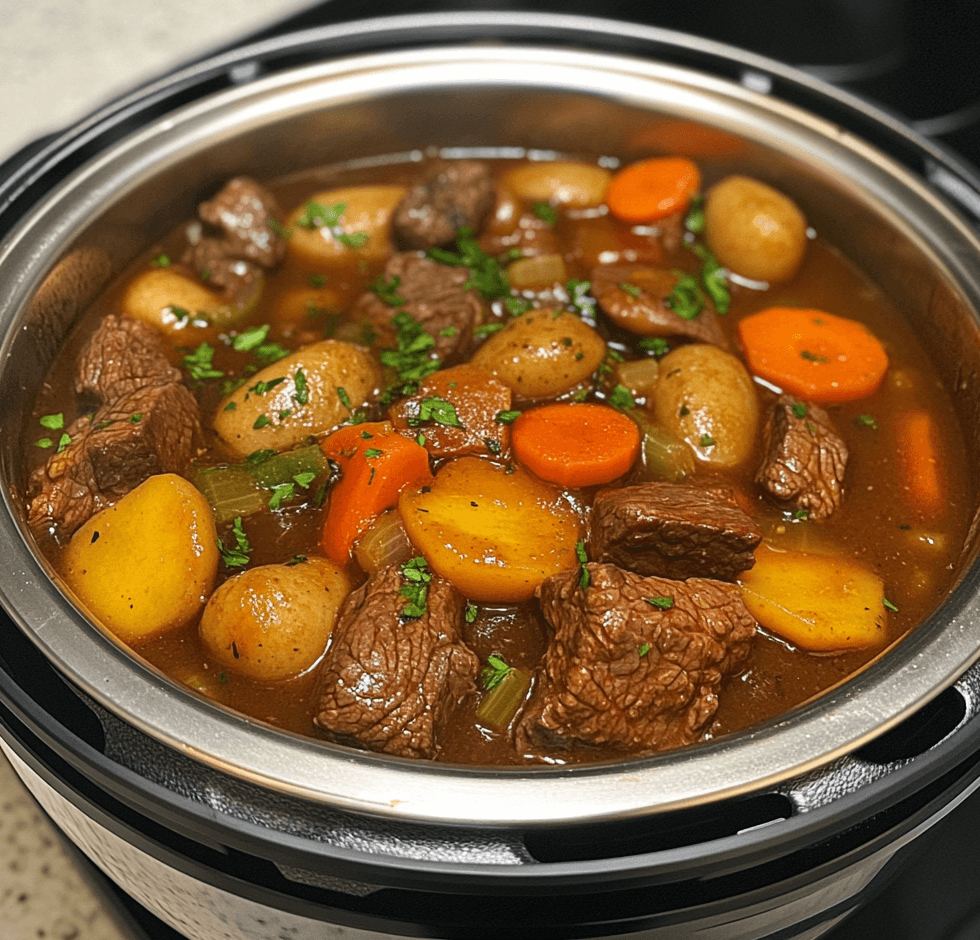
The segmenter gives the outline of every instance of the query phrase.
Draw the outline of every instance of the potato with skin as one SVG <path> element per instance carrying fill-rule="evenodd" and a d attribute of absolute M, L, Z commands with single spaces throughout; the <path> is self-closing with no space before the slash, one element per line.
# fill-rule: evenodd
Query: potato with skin
<path fill-rule="evenodd" d="M 553 399 L 575 387 L 592 375 L 605 356 L 605 343 L 597 332 L 572 313 L 540 308 L 511 319 L 504 329 L 490 336 L 471 358 L 471 363 L 489 371 L 523 400 Z"/>
<path fill-rule="evenodd" d="M 720 262 L 736 273 L 752 279 L 774 283 L 790 279 L 796 272 L 805 254 L 807 238 L 805 217 L 793 201 L 777 190 L 754 179 L 735 175 L 723 179 L 708 191 L 705 203 L 705 240 Z"/>
<path fill-rule="evenodd" d="M 63 555 L 64 579 L 88 610 L 125 643 L 132 644 L 178 627 L 192 619 L 204 605 L 213 587 L 219 560 L 218 542 L 212 510 L 204 496 L 188 481 L 174 474 L 152 476 L 113 505 L 90 518 L 73 536 Z"/>
<path fill-rule="evenodd" d="M 576 209 L 593 208 L 602 204 L 612 174 L 604 168 L 590 164 L 566 161 L 542 161 L 527 164 L 510 171 L 504 178 L 503 183 L 518 198 L 527 202 L 547 202 L 553 205 Z"/>
<path fill-rule="evenodd" d="M 345 264 L 356 258 L 371 261 L 383 260 L 392 252 L 391 233 L 393 213 L 408 191 L 403 185 L 361 185 L 322 191 L 313 195 L 290 214 L 286 223 L 291 235 L 287 243 L 287 253 L 310 265 L 337 263 Z M 329 211 L 338 206 L 343 206 L 336 226 L 307 224 L 303 221 L 309 218 L 308 206 L 313 203 Z"/>
<path fill-rule="evenodd" d="M 577 564 L 576 543 L 583 537 L 579 520 L 569 504 L 562 499 L 560 491 L 517 466 L 513 472 L 479 457 L 463 457 L 443 465 L 432 484 L 420 490 L 405 490 L 399 500 L 399 508 L 408 536 L 435 571 L 452 582 L 459 591 L 474 601 L 493 603 L 513 603 L 529 600 L 538 586 L 551 575 Z"/>
<path fill-rule="evenodd" d="M 233 392 L 219 405 L 214 421 L 214 429 L 223 442 L 242 457 L 262 449 L 287 450 L 298 444 L 308 436 L 320 434 L 336 426 L 373 397 L 380 381 L 380 373 L 374 361 L 361 346 L 334 340 L 325 340 L 306 346 L 260 371 Z"/>
<path fill-rule="evenodd" d="M 346 575 L 326 559 L 311 556 L 304 562 L 292 565 L 272 564 L 249 569 L 222 584 L 209 600 L 200 623 L 201 639 L 212 656 L 230 670 L 264 681 L 284 680 L 305 673 L 319 660 L 325 649 L 340 606 L 351 587 Z"/>
<path fill-rule="evenodd" d="M 190 345 L 213 338 L 220 330 L 227 329 L 244 319 L 255 307 L 262 293 L 262 279 L 257 279 L 243 294 L 232 301 L 172 267 L 147 270 L 139 274 L 127 285 L 121 300 L 123 313 L 161 331 L 175 342 Z"/>
<path fill-rule="evenodd" d="M 741 465 L 753 455 L 759 421 L 758 397 L 751 378 L 739 359 L 715 346 L 707 344 L 692 344 L 678 347 L 660 360 L 658 380 L 650 398 L 659 423 L 669 435 L 688 444 L 699 462 L 715 468 L 731 468 Z"/>

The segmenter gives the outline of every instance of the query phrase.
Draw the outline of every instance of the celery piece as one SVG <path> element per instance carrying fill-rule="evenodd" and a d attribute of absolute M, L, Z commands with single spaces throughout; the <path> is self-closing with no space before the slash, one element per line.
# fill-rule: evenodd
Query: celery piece
<path fill-rule="evenodd" d="M 501 729 L 506 728 L 525 699 L 530 682 L 531 674 L 521 669 L 514 668 L 510 670 L 500 683 L 485 695 L 478 708 L 476 714 L 478 721 L 487 726 Z"/>
<path fill-rule="evenodd" d="M 249 467 L 249 472 L 258 484 L 269 489 L 291 482 L 296 476 L 306 473 L 319 474 L 330 470 L 328 459 L 318 445 L 312 444 L 274 455 Z"/>
<path fill-rule="evenodd" d="M 694 458 L 691 449 L 685 442 L 677 440 L 647 417 L 640 409 L 633 409 L 628 414 L 638 425 L 642 435 L 642 449 L 643 465 L 638 475 L 645 480 L 678 482 L 694 472 Z"/>
<path fill-rule="evenodd" d="M 206 497 L 214 512 L 215 522 L 220 525 L 232 521 L 237 517 L 245 517 L 266 508 L 268 501 L 268 495 L 258 488 L 252 474 L 241 467 L 211 467 L 199 469 L 193 473 L 190 478 L 195 487 Z"/>

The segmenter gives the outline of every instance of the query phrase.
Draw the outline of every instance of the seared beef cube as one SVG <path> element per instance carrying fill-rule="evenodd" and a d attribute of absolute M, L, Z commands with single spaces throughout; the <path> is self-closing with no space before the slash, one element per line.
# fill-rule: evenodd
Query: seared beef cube
<path fill-rule="evenodd" d="M 247 177 L 237 177 L 226 183 L 216 196 L 198 206 L 201 220 L 221 231 L 220 239 L 224 246 L 224 254 L 228 257 L 253 262 L 264 268 L 274 268 L 284 256 L 286 246 L 279 219 L 279 208 L 273 195 L 262 185 Z"/>
<path fill-rule="evenodd" d="M 478 294 L 464 287 L 470 278 L 469 268 L 447 266 L 411 253 L 393 255 L 385 267 L 384 276 L 389 284 L 398 279 L 394 293 L 406 302 L 392 307 L 375 292 L 367 291 L 358 300 L 353 308 L 352 319 L 365 318 L 381 335 L 383 345 L 393 345 L 395 332 L 392 320 L 400 313 L 409 314 L 435 341 L 434 353 L 444 361 L 461 357 L 466 351 L 472 339 L 474 329 L 482 320 L 485 308 Z"/>
<path fill-rule="evenodd" d="M 449 582 L 433 574 L 423 615 L 411 620 L 403 615 L 407 600 L 400 591 L 407 583 L 397 565 L 382 570 L 349 596 L 341 612 L 320 671 L 321 693 L 315 721 L 337 741 L 400 756 L 433 758 L 440 749 L 439 730 L 447 715 L 462 698 L 474 692 L 478 663 L 477 657 L 461 642 L 464 599 Z"/>
<path fill-rule="evenodd" d="M 789 395 L 781 395 L 775 404 L 766 429 L 765 457 L 756 477 L 766 492 L 785 508 L 805 512 L 810 519 L 825 519 L 840 507 L 843 495 L 843 483 L 848 457 L 848 448 L 836 432 L 828 415 L 823 409 Z"/>
<path fill-rule="evenodd" d="M 591 291 L 601 309 L 617 325 L 633 333 L 645 336 L 681 336 L 712 344 L 728 350 L 729 345 L 714 309 L 707 304 L 692 320 L 682 316 L 669 306 L 668 300 L 678 280 L 678 275 L 669 270 L 640 264 L 611 264 L 596 266 L 591 273 Z"/>
<path fill-rule="evenodd" d="M 34 528 L 42 529 L 56 525 L 61 536 L 70 535 L 92 515 L 125 495 L 153 474 L 182 472 L 188 464 L 194 443 L 201 435 L 198 407 L 193 395 L 180 383 L 171 382 L 139 388 L 104 405 L 92 418 L 82 417 L 67 430 L 73 442 L 32 475 L 32 489 L 36 494 L 29 507 L 29 521 Z"/>
<path fill-rule="evenodd" d="M 263 276 L 263 269 L 256 263 L 238 258 L 228 254 L 227 244 L 221 239 L 204 237 L 188 248 L 181 260 L 188 267 L 210 287 L 230 295 L 238 295 L 245 291 L 256 279 Z"/>
<path fill-rule="evenodd" d="M 518 749 L 565 749 L 580 745 L 610 747 L 631 752 L 675 748 L 696 742 L 716 712 L 722 677 L 736 673 L 746 659 L 756 627 L 735 585 L 699 578 L 683 581 L 640 576 L 608 564 L 586 564 L 590 584 L 582 589 L 579 569 L 566 570 L 545 580 L 537 592 L 543 614 L 556 633 L 536 674 L 535 686 L 515 732 Z"/>
<path fill-rule="evenodd" d="M 718 494 L 689 486 L 667 483 L 648 483 L 601 491 L 594 501 L 591 532 L 592 555 L 598 561 L 612 563 L 640 574 L 679 579 L 703 577 L 734 581 L 740 572 L 754 566 L 754 550 L 762 539 L 762 533 L 750 516 Z"/>
<path fill-rule="evenodd" d="M 417 249 L 449 245 L 453 243 L 459 229 L 465 227 L 477 234 L 493 204 L 495 195 L 489 167 L 481 161 L 460 160 L 439 167 L 422 182 L 412 188 L 397 208 L 393 220 L 393 230 L 397 242 L 406 248 Z"/>
<path fill-rule="evenodd" d="M 135 319 L 109 314 L 104 318 L 78 359 L 75 388 L 78 393 L 94 395 L 102 402 L 112 397 L 127 395 L 144 385 L 181 381 L 181 372 L 168 361 L 162 336 L 158 331 Z"/>

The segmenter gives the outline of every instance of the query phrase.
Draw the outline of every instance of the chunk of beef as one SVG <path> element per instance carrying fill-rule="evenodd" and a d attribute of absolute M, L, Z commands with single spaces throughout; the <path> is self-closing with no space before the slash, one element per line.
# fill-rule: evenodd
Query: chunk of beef
<path fill-rule="evenodd" d="M 154 474 L 183 472 L 190 458 L 194 442 L 200 435 L 198 406 L 192 394 L 180 382 L 163 382 L 134 389 L 102 406 L 93 417 L 82 417 L 68 428 L 72 443 L 35 472 L 31 479 L 32 491 L 37 493 L 29 506 L 29 523 L 39 531 L 56 525 L 61 536 L 70 535 L 90 517 L 125 495 Z"/>
<path fill-rule="evenodd" d="M 435 354 L 445 362 L 463 356 L 471 342 L 474 328 L 481 322 L 484 314 L 483 302 L 477 292 L 464 288 L 470 277 L 469 268 L 447 266 L 412 253 L 400 253 L 392 256 L 385 267 L 384 276 L 389 283 L 398 278 L 396 292 L 405 302 L 396 306 L 389 305 L 371 290 L 366 292 L 354 303 L 352 319 L 366 318 L 380 334 L 385 345 L 393 345 L 395 332 L 392 322 L 397 313 L 407 313 L 435 340 Z"/>
<path fill-rule="evenodd" d="M 31 475 L 30 486 L 32 497 L 28 513 L 29 523 L 37 530 L 56 528 L 60 537 L 67 537 L 88 519 L 154 474 L 185 471 L 195 445 L 202 436 L 198 403 L 181 382 L 181 374 L 167 359 L 163 342 L 153 329 L 127 317 L 107 315 L 82 351 L 77 362 L 75 388 L 79 394 L 93 395 L 103 401 L 96 414 L 78 419 L 66 431 L 72 442 Z"/>
<path fill-rule="evenodd" d="M 578 570 L 568 570 L 548 578 L 537 591 L 543 613 L 556 632 L 536 676 L 534 689 L 515 732 L 518 749 L 560 749 L 583 745 L 611 747 L 631 752 L 676 748 L 696 742 L 716 712 L 722 677 L 735 673 L 746 659 L 756 628 L 736 586 L 698 577 L 684 582 L 636 575 L 608 564 L 585 565 L 591 583 L 585 590 L 580 587 Z"/>
<path fill-rule="evenodd" d="M 705 577 L 731 581 L 754 564 L 754 550 L 761 540 L 762 532 L 752 519 L 732 502 L 718 494 L 682 484 L 646 483 L 599 492 L 594 501 L 591 532 L 592 555 L 598 561 L 612 563 L 641 574 L 678 579 Z"/>
<path fill-rule="evenodd" d="M 236 177 L 228 182 L 213 198 L 200 204 L 199 217 L 211 228 L 202 237 L 191 243 L 181 261 L 205 279 L 210 286 L 234 293 L 246 288 L 266 269 L 272 269 L 283 259 L 286 247 L 281 225 L 279 208 L 274 196 L 262 185 L 247 177 Z"/>
<path fill-rule="evenodd" d="M 641 336 L 680 336 L 706 342 L 728 350 L 729 346 L 715 309 L 707 305 L 692 319 L 683 318 L 669 306 L 668 300 L 678 281 L 678 276 L 671 271 L 646 265 L 630 264 L 597 265 L 591 272 L 591 289 L 600 308 L 620 327 Z"/>
<path fill-rule="evenodd" d="M 181 381 L 181 372 L 166 359 L 164 340 L 158 331 L 137 320 L 112 314 L 105 317 L 80 355 L 77 363 L 75 388 L 77 393 L 94 395 L 102 402 L 114 397 L 127 395 L 145 385 Z"/>
<path fill-rule="evenodd" d="M 781 395 L 775 404 L 765 430 L 764 459 L 755 477 L 766 492 L 786 508 L 807 512 L 808 518 L 825 519 L 840 507 L 843 496 L 843 483 L 848 457 L 847 446 L 837 433 L 826 411 L 789 395 Z"/>
<path fill-rule="evenodd" d="M 404 619 L 403 612 L 407 599 L 399 591 L 406 583 L 397 565 L 382 570 L 349 596 L 341 612 L 320 671 L 321 691 L 315 722 L 339 742 L 400 756 L 433 758 L 440 749 L 439 730 L 452 708 L 465 696 L 474 693 L 478 659 L 461 641 L 464 599 L 449 582 L 434 575 L 429 585 L 424 615 L 416 619 Z"/>
<path fill-rule="evenodd" d="M 393 222 L 395 240 L 405 248 L 416 249 L 451 245 L 459 229 L 465 226 L 477 234 L 494 203 L 494 188 L 488 165 L 481 161 L 461 160 L 438 166 L 426 179 L 411 189 L 395 211 Z"/>

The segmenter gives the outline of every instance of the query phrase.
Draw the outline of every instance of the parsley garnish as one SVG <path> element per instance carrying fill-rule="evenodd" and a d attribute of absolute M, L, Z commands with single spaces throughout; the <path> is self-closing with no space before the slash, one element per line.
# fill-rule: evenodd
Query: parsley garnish
<path fill-rule="evenodd" d="M 44 428 L 51 430 L 61 430 L 64 426 L 64 417 L 63 413 L 57 413 L 40 417 L 39 422 Z"/>
<path fill-rule="evenodd" d="M 801 403 L 794 403 L 792 406 L 792 411 L 795 417 L 799 419 L 805 418 L 807 414 L 807 406 Z"/>
<path fill-rule="evenodd" d="M 684 274 L 678 278 L 671 292 L 665 300 L 664 304 L 683 319 L 692 320 L 696 319 L 702 311 L 704 304 L 702 293 L 696 280 L 691 274 Z"/>
<path fill-rule="evenodd" d="M 588 563 L 588 559 L 584 543 L 584 541 L 579 540 L 576 545 L 576 556 L 579 563 L 579 577 L 578 584 L 583 590 L 587 589 L 590 583 L 590 575 L 586 566 Z"/>
<path fill-rule="evenodd" d="M 669 344 L 667 340 L 661 337 L 648 337 L 639 341 L 638 346 L 641 350 L 652 352 L 656 358 L 665 355 L 669 350 Z"/>
<path fill-rule="evenodd" d="M 253 429 L 259 429 L 271 425 L 271 421 L 268 416 L 264 414 L 260 414 L 253 423 Z"/>
<path fill-rule="evenodd" d="M 649 651 L 650 647 L 650 643 L 643 643 L 638 649 L 638 655 L 641 657 L 645 656 Z"/>
<path fill-rule="evenodd" d="M 318 274 L 310 274 L 307 282 L 315 289 L 323 288 L 327 280 L 325 276 Z"/>
<path fill-rule="evenodd" d="M 701 283 L 714 304 L 716 311 L 722 315 L 727 313 L 731 299 L 725 278 L 724 269 L 711 252 L 704 245 L 696 244 L 691 247 L 694 252 L 703 262 L 700 272 Z"/>
<path fill-rule="evenodd" d="M 237 334 L 232 341 L 232 347 L 235 351 L 242 352 L 250 351 L 259 347 L 264 343 L 268 334 L 270 328 L 268 324 L 264 325 L 251 327 Z"/>
<path fill-rule="evenodd" d="M 504 329 L 504 324 L 500 323 L 489 323 L 476 327 L 474 330 L 474 335 L 478 337 L 485 337 Z"/>
<path fill-rule="evenodd" d="M 898 612 L 898 607 L 889 600 L 883 596 L 882 601 L 885 608 L 889 610 L 894 612 Z"/>
<path fill-rule="evenodd" d="M 324 227 L 332 228 L 338 225 L 340 218 L 346 207 L 346 203 L 337 203 L 327 207 L 311 200 L 304 205 L 302 214 L 296 221 L 297 226 L 308 229 L 316 229 Z"/>
<path fill-rule="evenodd" d="M 463 429 L 464 427 L 459 420 L 456 410 L 453 404 L 440 397 L 433 396 L 421 399 L 418 418 L 419 422 L 430 420 L 438 424 Z"/>
<path fill-rule="evenodd" d="M 613 407 L 622 410 L 632 409 L 636 406 L 635 400 L 629 390 L 621 384 L 617 384 L 607 398 L 607 402 Z"/>
<path fill-rule="evenodd" d="M 826 357 L 813 353 L 808 350 L 802 350 L 799 355 L 804 359 L 815 363 L 826 362 L 830 360 Z"/>
<path fill-rule="evenodd" d="M 641 293 L 641 288 L 628 282 L 620 282 L 619 288 L 634 298 L 639 298 Z"/>
<path fill-rule="evenodd" d="M 473 623 L 476 619 L 478 614 L 478 610 L 477 606 L 471 603 L 468 603 L 465 608 L 464 614 L 464 618 L 467 623 Z"/>
<path fill-rule="evenodd" d="M 60 436 L 58 443 L 56 452 L 61 453 L 71 444 L 72 440 L 69 434 L 66 432 Z"/>
<path fill-rule="evenodd" d="M 488 665 L 481 671 L 480 680 L 485 690 L 489 692 L 496 688 L 512 672 L 513 667 L 509 666 L 498 654 L 491 654 L 487 660 Z"/>
<path fill-rule="evenodd" d="M 231 531 L 235 541 L 235 548 L 228 548 L 219 539 L 218 546 L 225 567 L 243 567 L 249 563 L 249 554 L 251 547 L 243 528 L 241 517 L 236 517 Z"/>
<path fill-rule="evenodd" d="M 874 430 L 878 430 L 878 424 L 875 418 L 869 414 L 862 414 L 855 420 L 860 424 L 869 427 Z"/>
<path fill-rule="evenodd" d="M 334 232 L 335 239 L 346 247 L 353 249 L 360 248 L 368 241 L 369 237 L 365 231 L 350 233 Z"/>
<path fill-rule="evenodd" d="M 343 387 L 336 387 L 336 391 L 339 399 L 344 407 L 348 409 L 352 409 L 351 401 L 347 392 Z"/>
<path fill-rule="evenodd" d="M 520 416 L 521 412 L 517 410 L 510 410 L 508 411 L 501 411 L 496 414 L 495 418 L 495 422 L 501 424 L 510 424 L 517 420 Z"/>
<path fill-rule="evenodd" d="M 307 471 L 294 475 L 292 479 L 303 489 L 308 489 L 310 485 L 317 475 L 316 471 Z"/>
<path fill-rule="evenodd" d="M 301 369 L 297 369 L 294 377 L 295 391 L 293 395 L 294 400 L 300 405 L 306 405 L 309 399 L 307 382 L 305 374 Z"/>
<path fill-rule="evenodd" d="M 365 457 L 370 459 L 372 458 L 376 458 L 382 455 L 383 451 L 379 449 L 375 448 L 370 448 L 365 451 Z"/>
<path fill-rule="evenodd" d="M 569 303 L 579 315 L 590 318 L 594 317 L 595 309 L 595 300 L 588 295 L 591 288 L 591 281 L 571 279 L 565 283 L 565 288 L 569 296 Z"/>
<path fill-rule="evenodd" d="M 257 466 L 276 455 L 277 451 L 270 449 L 263 449 L 261 450 L 255 451 L 246 456 L 245 461 L 252 466 Z"/>
<path fill-rule="evenodd" d="M 434 338 L 424 330 L 422 326 L 407 313 L 400 312 L 393 317 L 392 322 L 396 329 L 397 349 L 383 349 L 380 354 L 381 363 L 386 366 L 395 370 L 401 383 L 418 381 L 440 368 L 441 361 L 432 355 L 435 344 Z"/>
<path fill-rule="evenodd" d="M 702 434 L 700 438 L 700 446 L 705 448 L 713 446 L 717 443 L 714 438 L 707 434 Z"/>
<path fill-rule="evenodd" d="M 703 209 L 703 196 L 696 195 L 692 198 L 689 210 L 685 218 L 684 223 L 686 230 L 694 234 L 702 232 L 704 228 L 705 220 Z"/>
<path fill-rule="evenodd" d="M 54 446 L 54 442 L 50 438 L 44 437 L 35 441 L 34 446 L 42 449 L 46 449 L 50 448 Z"/>
<path fill-rule="evenodd" d="M 191 378 L 198 381 L 202 381 L 206 379 L 223 377 L 224 373 L 213 368 L 212 361 L 215 350 L 206 342 L 202 342 L 193 352 L 184 356 L 183 363 Z"/>
<path fill-rule="evenodd" d="M 456 241 L 458 253 L 439 248 L 430 248 L 426 256 L 439 263 L 451 266 L 461 266 L 470 268 L 470 277 L 464 286 L 468 289 L 474 288 L 487 300 L 509 297 L 511 289 L 505 273 L 498 261 L 485 253 L 479 246 L 470 229 L 466 227 L 458 229 Z"/>
<path fill-rule="evenodd" d="M 523 297 L 509 297 L 504 300 L 504 306 L 508 313 L 514 316 L 518 316 L 529 311 L 532 305 L 531 301 Z"/>
<path fill-rule="evenodd" d="M 164 252 L 151 259 L 151 266 L 155 268 L 164 268 L 170 266 L 171 260 Z"/>
<path fill-rule="evenodd" d="M 410 583 L 403 585 L 398 592 L 407 599 L 401 614 L 402 620 L 415 619 L 425 615 L 428 587 L 433 575 L 428 570 L 427 563 L 423 557 L 419 556 L 401 565 L 400 568 L 403 578 Z"/>
<path fill-rule="evenodd" d="M 272 495 L 268 504 L 269 508 L 274 510 L 280 508 L 284 501 L 291 499 L 295 496 L 295 489 L 292 483 L 287 482 L 275 486 L 272 490 Z"/>
<path fill-rule="evenodd" d="M 550 226 L 554 226 L 558 220 L 557 210 L 548 202 L 540 201 L 533 204 L 532 208 L 533 214 Z"/>
<path fill-rule="evenodd" d="M 644 598 L 645 601 L 652 606 L 658 609 L 663 610 L 671 609 L 674 603 L 673 598 L 668 596 L 659 596 L 657 597 L 652 597 Z"/>
<path fill-rule="evenodd" d="M 405 304 L 406 300 L 397 293 L 397 289 L 401 283 L 401 278 L 394 274 L 389 281 L 383 274 L 379 274 L 377 278 L 370 284 L 368 285 L 368 289 L 375 293 L 387 306 L 396 307 Z"/>
<path fill-rule="evenodd" d="M 263 396 L 284 381 L 286 377 L 282 376 L 265 381 L 261 381 L 248 388 L 248 393 L 255 393 L 256 395 Z"/>
<path fill-rule="evenodd" d="M 809 519 L 809 511 L 806 509 L 798 509 L 793 514 L 793 518 L 801 521 L 805 521 Z"/>
<path fill-rule="evenodd" d="M 273 342 L 271 343 L 265 343 L 257 347 L 254 352 L 255 357 L 264 365 L 270 364 L 290 354 L 290 350 L 283 347 L 277 343 Z"/>

